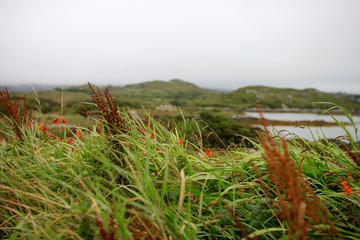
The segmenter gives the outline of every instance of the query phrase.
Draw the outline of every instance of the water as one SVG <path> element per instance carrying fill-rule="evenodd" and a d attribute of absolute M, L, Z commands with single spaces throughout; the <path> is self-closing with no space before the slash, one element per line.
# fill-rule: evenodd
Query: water
<path fill-rule="evenodd" d="M 293 137 L 297 136 L 307 140 L 312 141 L 321 139 L 325 137 L 328 139 L 334 139 L 345 135 L 346 133 L 341 127 L 336 125 L 337 126 L 321 126 L 323 127 L 313 126 L 304 128 L 296 126 L 273 126 L 272 131 L 276 134 L 280 132 L 280 136 Z M 269 120 L 292 121 L 318 121 L 331 122 L 335 123 L 334 119 L 329 115 L 322 115 L 310 113 L 263 113 L 264 117 Z M 359 140 L 359 131 L 356 135 L 354 127 L 351 125 L 346 125 L 348 130 L 356 141 L 356 136 Z M 344 115 L 333 115 L 338 121 L 342 121 L 345 123 L 350 123 L 350 120 Z M 353 118 L 355 125 L 355 127 L 360 128 L 360 118 L 355 116 Z M 246 112 L 247 116 L 255 117 L 259 117 L 259 114 L 255 112 Z"/>
<path fill-rule="evenodd" d="M 292 121 L 318 121 L 331 122 L 335 122 L 331 116 L 329 115 L 322 115 L 311 113 L 263 113 L 263 115 L 266 119 L 271 120 Z M 338 121 L 342 121 L 346 123 L 350 122 L 346 115 L 333 115 Z M 246 115 L 253 117 L 259 117 L 259 113 L 255 112 L 246 112 Z M 353 120 L 358 124 L 360 124 L 360 118 L 358 117 L 354 117 Z"/>

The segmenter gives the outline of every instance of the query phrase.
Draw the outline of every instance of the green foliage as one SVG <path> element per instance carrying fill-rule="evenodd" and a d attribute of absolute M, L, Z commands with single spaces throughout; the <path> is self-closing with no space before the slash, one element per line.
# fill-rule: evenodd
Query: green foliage
<path fill-rule="evenodd" d="M 224 147 L 228 146 L 232 144 L 238 144 L 243 143 L 243 138 L 254 138 L 258 136 L 255 130 L 251 131 L 249 125 L 245 124 L 241 124 L 237 122 L 231 118 L 227 117 L 220 113 L 204 112 L 200 112 L 199 118 L 204 121 L 201 125 L 203 140 L 205 145 L 209 147 L 216 146 L 220 147 Z"/>
<path fill-rule="evenodd" d="M 280 219 L 278 213 L 279 209 L 264 191 L 262 184 L 266 185 L 270 194 L 275 194 L 276 190 L 268 175 L 268 166 L 262 154 L 265 150 L 254 140 L 252 148 L 234 147 L 229 150 L 208 149 L 215 155 L 206 155 L 203 146 L 188 142 L 191 135 L 179 130 L 181 125 L 188 131 L 188 122 L 181 120 L 175 122 L 179 127 L 171 131 L 150 117 L 146 122 L 128 116 L 124 112 L 128 133 L 109 134 L 101 127 L 105 122 L 98 122 L 90 129 L 78 129 L 80 136 L 62 136 L 63 140 L 57 137 L 51 138 L 37 128 L 22 129 L 26 136 L 23 141 L 17 141 L 12 128 L 4 128 L 6 139 L 0 142 L 0 207 L 0 239 L 13 239 L 100 239 L 114 232 L 114 239 L 213 239 L 236 239 L 257 236 L 261 239 L 288 239 L 289 229 L 286 220 Z M 321 142 L 289 141 L 287 145 L 292 164 L 312 187 L 322 206 L 326 207 L 335 226 L 337 236 L 331 236 L 327 225 L 311 226 L 307 229 L 310 238 L 358 239 L 360 211 L 358 203 L 360 184 L 358 180 L 360 175 L 359 165 L 340 146 L 328 141 Z M 237 134 L 244 129 L 239 126 L 232 128 L 233 121 L 215 113 L 202 112 L 199 116 L 207 122 L 221 135 L 224 128 Z M 349 150 L 353 157 L 359 157 L 358 142 L 353 141 L 354 147 Z M 347 195 L 341 183 L 345 179 L 353 190 Z M 121 152 L 112 145 L 115 140 L 123 146 Z M 124 169 L 115 163 L 117 158 L 127 164 Z M 119 182 L 119 176 L 125 177 L 127 182 Z M 198 129 L 205 128 L 204 120 Z M 194 134 L 202 134 L 194 128 Z M 70 137 L 75 139 L 68 143 Z"/>
<path fill-rule="evenodd" d="M 212 112 L 205 111 L 184 117 L 181 115 L 172 116 L 169 123 L 169 116 L 163 117 L 159 117 L 156 119 L 163 124 L 168 125 L 168 129 L 173 129 L 177 127 L 182 134 L 190 141 L 195 144 L 205 147 L 213 147 L 226 148 L 231 145 L 245 144 L 248 146 L 252 145 L 248 139 L 256 138 L 259 135 L 256 133 L 262 129 L 252 128 L 247 124 L 242 124 L 218 111 L 214 110 Z"/>

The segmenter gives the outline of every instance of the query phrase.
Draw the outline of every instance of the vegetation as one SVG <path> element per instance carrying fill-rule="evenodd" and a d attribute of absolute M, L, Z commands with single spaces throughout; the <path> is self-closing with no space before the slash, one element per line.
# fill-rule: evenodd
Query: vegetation
<path fill-rule="evenodd" d="M 152 81 L 120 87 L 110 86 L 106 87 L 114 98 L 116 104 L 127 109 L 152 109 L 159 105 L 170 104 L 181 107 L 183 111 L 191 111 L 195 109 L 202 111 L 206 108 L 217 109 L 229 108 L 233 110 L 242 110 L 255 107 L 257 103 L 263 109 L 271 108 L 272 109 L 295 108 L 300 109 L 309 109 L 320 108 L 313 102 L 331 102 L 348 108 L 352 110 L 360 110 L 360 104 L 359 100 L 351 95 L 325 93 L 312 89 L 306 89 L 302 90 L 290 89 L 273 88 L 262 86 L 254 86 L 242 88 L 230 93 L 223 93 L 199 87 L 191 83 L 176 79 L 168 81 Z M 91 92 L 86 84 L 82 86 L 64 88 L 64 114 L 74 114 L 78 113 L 79 107 L 78 102 L 91 102 Z M 33 105 L 37 104 L 36 98 L 41 101 L 43 113 L 55 113 L 59 111 L 60 107 L 59 99 L 62 93 L 62 89 L 58 88 L 53 91 L 41 91 L 37 93 L 31 92 L 27 93 L 28 99 L 31 99 Z M 22 98 L 22 94 L 16 93 L 12 93 L 13 98 Z"/>
<path fill-rule="evenodd" d="M 252 139 L 257 138 L 257 131 L 263 131 L 259 128 L 253 128 L 246 124 L 241 124 L 233 119 L 220 112 L 201 111 L 196 117 L 190 115 L 184 118 L 181 114 L 174 117 L 175 122 L 180 124 L 170 126 L 178 127 L 179 131 L 188 136 L 188 140 L 200 143 L 204 147 L 211 147 L 226 148 L 231 145 L 246 144 L 248 146 L 252 146 Z"/>
<path fill-rule="evenodd" d="M 348 133 L 349 145 L 338 144 L 325 140 L 321 142 L 307 142 L 301 139 L 286 141 L 265 131 L 258 140 L 247 139 L 253 143 L 251 148 L 244 144 L 230 146 L 226 149 L 204 148 L 202 141 L 186 131 L 187 121 L 176 122 L 174 129 L 169 129 L 155 120 L 148 114 L 146 119 L 141 119 L 117 108 L 109 90 L 103 95 L 99 89 L 90 88 L 98 116 L 91 128 L 76 127 L 63 132 L 60 138 L 53 135 L 46 124 L 34 120 L 13 122 L 20 117 L 20 111 L 7 111 L 0 119 L 0 239 L 210 239 L 359 239 L 360 225 L 359 189 L 360 185 L 360 166 L 359 141 Z M 2 105 L 13 106 L 17 104 L 12 98 L 1 98 Z M 54 124 L 66 126 L 66 120 L 62 117 L 53 120 Z M 344 112 L 351 118 L 350 112 Z"/>
<path fill-rule="evenodd" d="M 332 102 L 342 106 L 346 106 L 350 109 L 359 109 L 360 103 L 354 99 L 348 99 L 344 96 L 329 93 L 321 92 L 315 89 L 310 88 L 301 90 L 286 88 L 274 88 L 262 86 L 252 86 L 239 89 L 236 91 L 225 95 L 223 99 L 224 102 L 230 104 L 234 102 L 247 104 L 247 107 L 255 107 L 255 103 L 258 103 L 262 108 L 281 109 L 285 107 L 287 108 L 310 109 L 318 108 L 318 106 L 313 104 L 316 102 Z"/>

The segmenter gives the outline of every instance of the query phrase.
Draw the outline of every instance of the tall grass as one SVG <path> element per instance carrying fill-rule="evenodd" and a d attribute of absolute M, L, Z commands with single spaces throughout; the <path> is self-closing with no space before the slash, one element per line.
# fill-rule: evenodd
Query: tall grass
<path fill-rule="evenodd" d="M 314 142 L 283 140 L 266 132 L 261 141 L 253 141 L 254 148 L 239 146 L 225 150 L 201 149 L 201 143 L 191 142 L 177 129 L 169 130 L 148 116 L 146 121 L 130 116 L 113 106 L 101 105 L 104 112 L 91 129 L 78 128 L 76 135 L 64 135 L 62 139 L 50 136 L 33 123 L 31 129 L 26 125 L 19 126 L 23 137 L 22 142 L 16 138 L 16 130 L 10 126 L 1 129 L 0 159 L 0 239 L 7 239 L 301 239 L 359 239 L 360 225 L 359 190 L 360 170 L 356 160 L 359 156 L 357 140 L 345 148 L 330 141 Z M 106 114 L 118 114 L 121 118 L 121 127 L 116 126 L 116 120 Z M 99 97 L 99 92 L 93 91 L 94 95 Z M 113 103 L 109 95 L 108 104 Z M 2 119 L 10 119 L 4 115 Z"/>

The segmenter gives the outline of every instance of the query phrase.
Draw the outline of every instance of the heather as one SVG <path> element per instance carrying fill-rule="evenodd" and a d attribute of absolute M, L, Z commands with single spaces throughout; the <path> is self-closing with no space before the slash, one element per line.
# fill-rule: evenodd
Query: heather
<path fill-rule="evenodd" d="M 237 144 L 215 147 L 205 143 L 199 127 L 198 131 L 192 126 L 202 126 L 185 118 L 176 120 L 171 126 L 165 125 L 154 119 L 149 112 L 144 119 L 130 114 L 116 104 L 109 91 L 103 91 L 90 85 L 93 111 L 97 113 L 92 125 L 87 127 L 77 126 L 68 127 L 66 120 L 61 113 L 53 119 L 53 124 L 60 127 L 59 133 L 43 122 L 31 118 L 31 110 L 10 97 L 6 90 L 1 92 L 0 103 L 6 110 L 0 119 L 0 175 L 0 239 L 7 239 L 318 239 L 359 239 L 360 225 L 359 189 L 360 173 L 359 141 L 356 136 L 346 135 L 344 143 L 326 140 L 311 142 L 300 139 L 284 139 L 269 132 L 263 120 L 265 130 L 256 133 L 257 137 L 237 136 L 242 140 Z M 346 109 L 342 108 L 349 118 L 354 118 Z M 351 127 L 338 122 L 344 129 Z M 234 129 L 235 136 L 238 130 Z"/>

